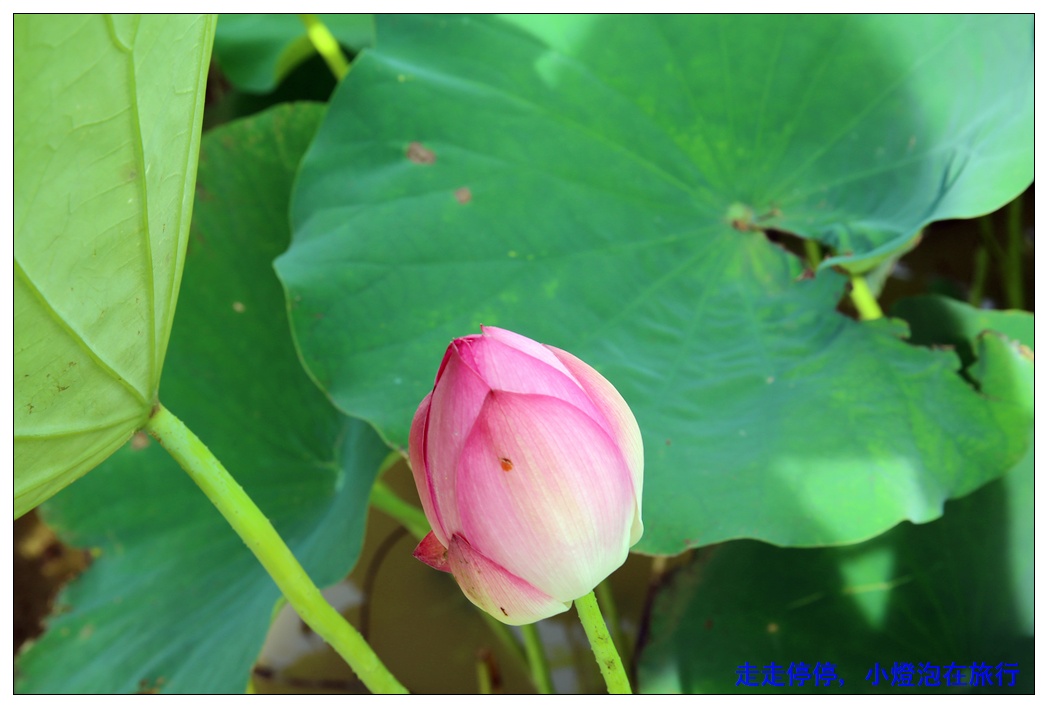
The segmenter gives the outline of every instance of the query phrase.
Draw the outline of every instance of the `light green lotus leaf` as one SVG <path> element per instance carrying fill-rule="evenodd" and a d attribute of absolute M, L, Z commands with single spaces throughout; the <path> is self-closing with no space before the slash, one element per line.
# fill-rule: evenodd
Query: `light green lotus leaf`
<path fill-rule="evenodd" d="M 14 333 L 15 517 L 20 516 L 94 467 L 129 439 L 144 422 L 155 401 L 180 282 L 192 206 L 206 78 L 215 24 L 214 17 L 172 16 L 16 15 L 14 23 Z"/>

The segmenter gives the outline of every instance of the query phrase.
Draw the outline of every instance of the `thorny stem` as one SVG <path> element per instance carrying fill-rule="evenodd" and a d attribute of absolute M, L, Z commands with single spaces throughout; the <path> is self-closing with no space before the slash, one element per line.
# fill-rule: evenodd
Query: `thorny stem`
<path fill-rule="evenodd" d="M 610 577 L 598 584 L 594 591 L 598 601 L 603 610 L 610 633 L 615 645 L 621 647 L 623 662 L 628 662 L 628 657 L 626 653 L 627 643 L 621 629 L 621 625 L 613 593 L 610 586 Z"/>
<path fill-rule="evenodd" d="M 633 694 L 623 664 L 607 630 L 606 624 L 598 606 L 595 592 L 591 592 L 575 601 L 579 618 L 583 626 L 608 689 L 609 694 Z"/>

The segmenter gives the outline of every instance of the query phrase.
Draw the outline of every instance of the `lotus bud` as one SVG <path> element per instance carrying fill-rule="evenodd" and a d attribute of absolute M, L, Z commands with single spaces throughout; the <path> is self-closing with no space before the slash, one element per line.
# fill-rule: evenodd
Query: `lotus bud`
<path fill-rule="evenodd" d="M 415 550 L 415 556 L 438 570 L 450 572 L 473 603 L 508 625 L 526 624 L 563 612 L 625 562 L 629 549 L 642 537 L 641 504 L 644 453 L 639 428 L 624 399 L 606 379 L 573 355 L 500 328 L 481 327 L 482 334 L 455 339 L 445 353 L 431 391 L 422 401 L 414 417 L 409 440 L 410 461 L 421 502 L 432 529 Z"/>

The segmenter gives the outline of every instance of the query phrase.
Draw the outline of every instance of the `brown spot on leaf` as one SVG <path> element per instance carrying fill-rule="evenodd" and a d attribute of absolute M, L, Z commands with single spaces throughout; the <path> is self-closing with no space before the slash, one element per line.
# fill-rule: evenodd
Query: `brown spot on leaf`
<path fill-rule="evenodd" d="M 418 141 L 409 143 L 406 151 L 406 155 L 409 160 L 417 164 L 424 164 L 422 165 L 433 164 L 436 160 L 436 153 L 427 148 Z"/>
<path fill-rule="evenodd" d="M 140 680 L 137 694 L 158 694 L 166 681 L 164 677 L 158 677 L 154 680 L 150 680 L 146 678 Z"/>
<path fill-rule="evenodd" d="M 462 187 L 455 190 L 454 195 L 455 199 L 461 204 L 466 204 L 470 202 L 472 198 L 471 190 L 467 187 Z"/>

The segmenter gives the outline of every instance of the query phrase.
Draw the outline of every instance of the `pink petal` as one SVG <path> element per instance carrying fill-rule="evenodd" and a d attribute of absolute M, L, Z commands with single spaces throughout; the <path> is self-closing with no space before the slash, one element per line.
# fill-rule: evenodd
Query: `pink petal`
<path fill-rule="evenodd" d="M 444 532 L 441 520 L 436 508 L 433 496 L 433 491 L 428 477 L 425 459 L 425 435 L 429 416 L 432 394 L 430 393 L 423 399 L 416 412 L 411 425 L 409 440 L 409 452 L 410 466 L 422 506 L 425 514 L 437 536 L 445 539 L 449 536 Z"/>
<path fill-rule="evenodd" d="M 636 509 L 630 547 L 639 540 L 643 532 L 641 513 L 644 461 L 642 436 L 635 418 L 626 402 L 610 382 L 587 364 L 568 352 L 552 347 L 548 347 L 580 383 L 605 420 L 610 426 L 612 438 L 616 440 L 623 453 L 629 468 L 635 491 Z"/>
<path fill-rule="evenodd" d="M 511 331 L 495 327 L 481 325 L 482 336 L 486 339 L 499 342 L 528 355 L 566 374 L 568 372 L 555 356 L 550 355 L 549 351 L 543 344 Z"/>
<path fill-rule="evenodd" d="M 512 347 L 492 337 L 487 337 L 472 341 L 468 349 L 462 351 L 462 359 L 480 375 L 492 390 L 509 392 L 548 395 L 569 402 L 600 423 L 602 415 L 582 387 L 548 349 L 541 345 L 537 345 L 545 357 L 553 360 L 556 365 L 552 366 L 544 360 L 537 359 L 529 353 Z"/>
<path fill-rule="evenodd" d="M 456 340 L 451 346 L 443 364 L 442 373 L 432 394 L 425 443 L 425 461 L 428 487 L 432 490 L 432 500 L 440 527 L 429 518 L 441 542 L 449 543 L 451 535 L 460 528 L 456 490 L 457 481 L 456 470 L 461 452 L 490 389 L 463 361 L 458 349 L 461 340 Z"/>
<path fill-rule="evenodd" d="M 433 532 L 426 535 L 413 552 L 413 556 L 433 568 L 445 572 L 451 572 L 451 567 L 448 558 L 448 549 L 439 540 Z"/>
<path fill-rule="evenodd" d="M 564 603 L 584 595 L 625 561 L 636 507 L 630 470 L 617 445 L 597 422 L 570 404 L 552 397 L 491 392 L 462 453 L 457 482 L 460 527 L 476 549 L 515 575 Z"/>
<path fill-rule="evenodd" d="M 557 601 L 476 551 L 463 536 L 454 535 L 447 554 L 451 571 L 465 594 L 474 604 L 504 623 L 512 625 L 528 624 L 565 611 L 570 607 L 570 602 Z"/>

